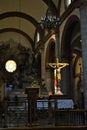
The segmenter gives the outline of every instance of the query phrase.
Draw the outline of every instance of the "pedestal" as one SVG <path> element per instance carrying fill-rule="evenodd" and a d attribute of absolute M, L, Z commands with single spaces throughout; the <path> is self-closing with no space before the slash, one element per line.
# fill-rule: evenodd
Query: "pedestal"
<path fill-rule="evenodd" d="M 39 96 L 39 88 L 34 87 L 36 88 L 32 87 L 27 87 L 25 90 L 25 92 L 28 96 L 28 123 L 30 126 L 35 124 L 37 120 L 37 111 L 36 113 L 37 107 L 37 99 Z"/>

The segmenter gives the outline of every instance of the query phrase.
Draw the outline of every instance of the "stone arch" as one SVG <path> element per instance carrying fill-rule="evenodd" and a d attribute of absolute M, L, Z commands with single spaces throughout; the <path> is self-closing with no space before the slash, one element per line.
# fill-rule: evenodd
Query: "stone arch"
<path fill-rule="evenodd" d="M 25 13 L 16 11 L 12 11 L 10 12 L 5 12 L 0 15 L 0 20 L 6 19 L 9 18 L 7 19 L 11 18 L 15 18 L 14 17 L 18 18 L 23 19 L 32 24 L 32 26 L 36 27 L 34 28 L 37 29 L 39 33 L 41 38 L 43 37 L 44 32 L 42 28 L 36 19 L 35 19 L 31 16 Z M 19 33 L 20 36 L 21 34 L 27 38 L 31 44 L 33 51 L 35 48 L 35 44 L 32 38 L 30 37 L 32 36 L 28 36 L 30 35 L 26 33 L 25 30 L 21 30 L 16 28 L 5 28 L 1 29 L 0 33 L 9 32 L 10 31 Z"/>
<path fill-rule="evenodd" d="M 61 45 L 61 58 L 64 59 L 69 62 L 69 72 L 68 70 L 69 76 L 70 86 L 67 87 L 69 88 L 67 88 L 69 92 L 72 91 L 71 93 L 72 97 L 76 98 L 74 97 L 75 95 L 75 87 L 74 89 L 75 85 L 75 78 L 74 80 L 75 73 L 74 71 L 76 70 L 75 67 L 77 63 L 78 58 L 76 57 L 81 57 L 81 51 L 82 53 L 81 48 L 81 44 L 80 40 L 81 41 L 80 26 L 80 22 L 79 18 L 75 15 L 73 15 L 70 17 L 69 18 L 66 23 L 64 29 L 62 36 Z M 73 95 L 72 93 L 73 91 Z"/>
<path fill-rule="evenodd" d="M 32 17 L 31 16 L 26 14 L 26 13 L 21 12 L 17 12 L 16 10 L 16 12 L 14 11 L 12 12 L 6 12 L 0 15 L 0 18 L 1 20 L 9 17 L 18 17 L 23 18 L 29 21 L 37 28 L 38 26 L 38 31 L 42 32 L 42 29 L 39 25 L 37 21 Z"/>
<path fill-rule="evenodd" d="M 0 30 L 0 33 L 9 32 L 15 32 L 20 34 L 26 38 L 29 42 L 31 45 L 33 51 L 34 49 L 34 43 L 30 36 L 25 32 L 21 30 L 14 28 L 4 28 Z"/>
<path fill-rule="evenodd" d="M 62 36 L 61 47 L 61 51 L 62 59 L 64 57 L 68 59 L 68 61 L 70 57 L 71 59 L 71 50 L 70 46 L 71 42 L 75 42 L 75 39 L 72 39 L 76 37 L 75 36 L 79 31 L 80 33 L 80 22 L 78 17 L 74 15 L 72 15 L 67 21 L 65 25 L 65 26 Z M 79 33 L 78 35 L 80 35 Z M 77 37 L 76 38 L 77 40 Z"/>

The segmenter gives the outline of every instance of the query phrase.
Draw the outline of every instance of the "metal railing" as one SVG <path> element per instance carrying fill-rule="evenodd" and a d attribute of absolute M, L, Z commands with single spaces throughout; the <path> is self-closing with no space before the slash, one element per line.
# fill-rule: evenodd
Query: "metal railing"
<path fill-rule="evenodd" d="M 87 126 L 87 111 L 86 110 L 76 109 L 75 110 L 73 109 L 71 110 L 59 110 L 55 111 L 55 125 L 58 126 Z"/>
<path fill-rule="evenodd" d="M 45 126 L 43 125 L 48 126 L 48 125 L 55 126 L 87 126 L 87 112 L 86 110 L 76 109 L 60 109 L 53 107 L 52 108 L 52 104 L 54 104 L 54 101 L 44 100 L 37 100 L 37 107 L 36 114 L 37 118 L 35 122 L 37 124 L 40 126 Z M 3 108 L 0 107 L 0 128 L 7 127 L 7 128 L 12 127 L 24 127 L 29 125 L 28 122 L 28 115 L 29 117 L 28 108 L 28 103 L 26 100 L 22 102 L 20 102 L 17 104 L 14 102 L 8 102 L 8 104 L 5 110 L 3 112 Z"/>

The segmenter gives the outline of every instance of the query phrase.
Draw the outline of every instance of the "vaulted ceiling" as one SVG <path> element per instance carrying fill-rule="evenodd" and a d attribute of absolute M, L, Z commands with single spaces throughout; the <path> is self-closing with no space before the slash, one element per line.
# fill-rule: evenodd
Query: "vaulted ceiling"
<path fill-rule="evenodd" d="M 21 39 L 23 39 L 23 37 L 28 40 L 27 41 L 31 46 L 32 49 L 34 49 L 34 43 L 35 33 L 38 28 L 38 32 L 42 33 L 42 29 L 39 25 L 38 23 L 40 22 L 41 18 L 41 17 L 45 16 L 48 6 L 50 6 L 51 10 L 52 9 L 54 14 L 57 14 L 58 11 L 57 10 L 56 5 L 58 5 L 58 1 L 60 0 L 50 0 L 50 2 L 49 4 L 49 0 L 37 0 L 37 2 L 36 2 L 33 0 L 16 0 L 12 2 L 11 0 L 5 1 L 7 0 L 1 0 L 0 3 L 0 18 L 1 22 L 0 23 L 1 23 L 0 28 L 0 32 L 2 35 L 1 34 L 0 39 L 2 39 L 2 37 L 5 33 L 9 33 L 9 34 L 13 32 L 15 32 L 15 35 L 20 35 Z"/>

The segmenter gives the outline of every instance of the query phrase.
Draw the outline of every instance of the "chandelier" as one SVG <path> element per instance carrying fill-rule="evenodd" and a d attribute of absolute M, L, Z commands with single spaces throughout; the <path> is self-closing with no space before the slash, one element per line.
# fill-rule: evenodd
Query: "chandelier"
<path fill-rule="evenodd" d="M 46 15 L 47 16 L 42 17 L 40 23 L 43 27 L 47 29 L 51 29 L 54 28 L 54 29 L 58 28 L 60 24 L 60 20 L 59 19 L 56 15 L 52 15 L 51 11 L 48 9 Z"/>

